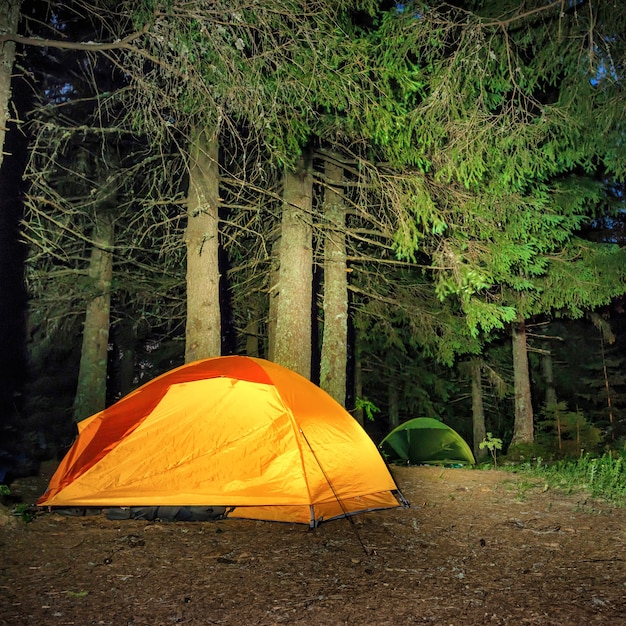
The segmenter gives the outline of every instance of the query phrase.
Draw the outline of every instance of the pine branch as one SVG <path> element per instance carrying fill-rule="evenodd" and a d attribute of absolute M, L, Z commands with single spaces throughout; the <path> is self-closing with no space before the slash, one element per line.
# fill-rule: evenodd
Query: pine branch
<path fill-rule="evenodd" d="M 137 51 L 135 47 L 129 46 L 130 43 L 148 32 L 151 26 L 150 24 L 146 24 L 142 29 L 112 42 L 75 42 L 24 36 L 18 34 L 8 33 L 0 35 L 0 44 L 9 41 L 29 46 L 45 47 L 50 48 L 70 50 L 99 51 L 103 51 L 123 49 Z"/>

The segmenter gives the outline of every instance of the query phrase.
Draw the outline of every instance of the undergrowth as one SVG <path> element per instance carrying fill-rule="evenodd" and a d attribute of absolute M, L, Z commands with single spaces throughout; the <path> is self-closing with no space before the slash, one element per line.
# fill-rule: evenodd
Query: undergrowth
<path fill-rule="evenodd" d="M 548 464 L 543 462 L 541 458 L 512 467 L 508 468 L 516 472 L 525 474 L 541 480 L 547 487 L 561 490 L 569 494 L 582 492 L 586 492 L 592 497 L 601 498 L 617 506 L 626 506 L 626 460 L 624 456 L 606 453 L 599 457 L 595 457 L 588 455 L 583 455 L 577 459 L 561 460 Z"/>

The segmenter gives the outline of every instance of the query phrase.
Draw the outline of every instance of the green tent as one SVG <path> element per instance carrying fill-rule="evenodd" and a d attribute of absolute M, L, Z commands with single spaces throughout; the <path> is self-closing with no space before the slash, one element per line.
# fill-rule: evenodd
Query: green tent
<path fill-rule="evenodd" d="M 411 464 L 454 464 L 458 463 L 467 464 L 474 464 L 475 460 L 471 449 L 462 437 L 454 430 L 439 420 L 431 418 L 414 418 L 393 429 L 379 444 L 379 448 L 386 459 L 391 462 L 399 461 Z"/>

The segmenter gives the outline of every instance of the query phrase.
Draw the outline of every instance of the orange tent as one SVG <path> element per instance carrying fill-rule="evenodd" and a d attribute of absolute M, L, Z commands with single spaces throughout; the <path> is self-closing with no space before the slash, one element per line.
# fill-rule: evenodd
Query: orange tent
<path fill-rule="evenodd" d="M 79 423 L 79 436 L 62 461 L 38 505 L 52 507 L 222 506 L 233 508 L 228 517 L 309 523 L 312 527 L 325 520 L 374 509 L 395 507 L 406 504 L 373 442 L 357 422 L 334 399 L 304 377 L 269 361 L 243 356 L 225 356 L 189 363 L 154 379 L 101 412 Z"/>

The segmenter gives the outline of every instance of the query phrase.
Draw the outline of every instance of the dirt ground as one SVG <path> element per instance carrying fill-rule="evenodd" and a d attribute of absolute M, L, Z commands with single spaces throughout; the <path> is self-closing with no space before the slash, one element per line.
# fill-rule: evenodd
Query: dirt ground
<path fill-rule="evenodd" d="M 180 522 L 110 521 L 103 517 L 66 517 L 49 513 L 39 514 L 29 524 L 15 518 L 0 528 L 0 625 L 88 625 L 247 624 L 377 625 L 428 624 L 451 626 L 482 624 L 549 625 L 626 624 L 626 511 L 580 495 L 566 496 L 514 474 L 499 471 L 413 467 L 391 469 L 411 508 L 380 511 L 325 523 L 313 531 L 300 525 L 247 521 Z M 45 486 L 24 482 L 21 487 L 25 492 Z"/>

